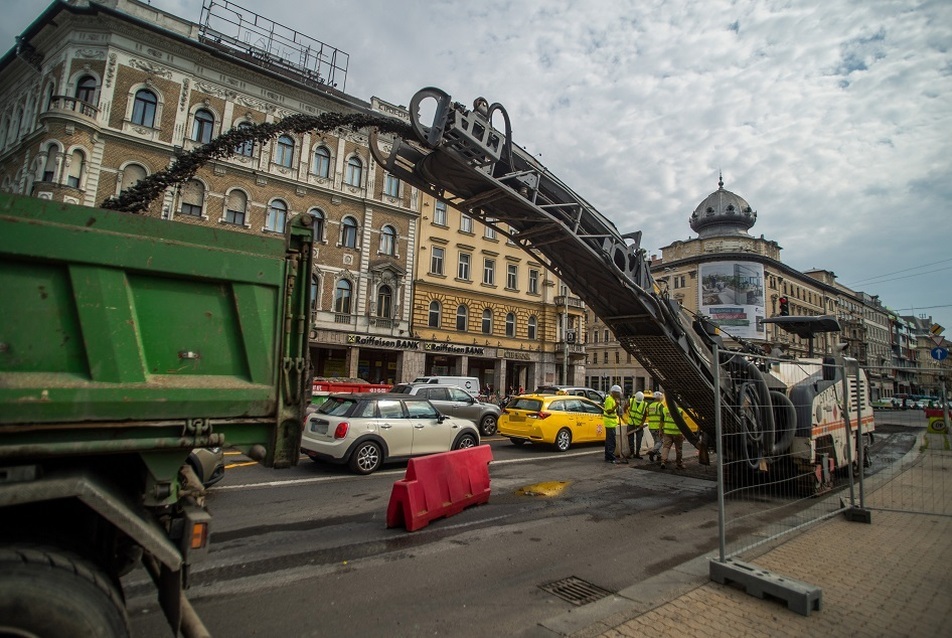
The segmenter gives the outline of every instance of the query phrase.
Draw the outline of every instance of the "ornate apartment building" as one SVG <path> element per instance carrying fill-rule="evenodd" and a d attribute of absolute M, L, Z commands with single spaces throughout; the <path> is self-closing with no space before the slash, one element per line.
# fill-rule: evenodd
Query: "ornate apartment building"
<path fill-rule="evenodd" d="M 721 178 L 716 189 L 697 206 L 688 220 L 697 237 L 667 245 L 651 261 L 651 271 L 660 287 L 690 315 L 702 314 L 716 322 L 726 334 L 754 343 L 768 352 L 779 352 L 787 356 L 804 357 L 811 353 L 810 340 L 788 333 L 765 319 L 780 315 L 782 304 L 789 315 L 831 315 L 837 318 L 843 331 L 816 335 L 811 346 L 815 356 L 831 354 L 839 343 L 846 343 L 846 355 L 855 358 L 867 369 L 873 400 L 905 393 L 934 394 L 943 369 L 945 384 L 949 383 L 948 364 L 937 365 L 924 347 L 935 341 L 913 337 L 928 331 L 931 320 L 916 322 L 893 313 L 876 297 L 847 288 L 837 282 L 834 273 L 824 270 L 798 271 L 782 262 L 778 242 L 748 234 L 758 216 L 745 199 L 725 189 Z M 637 362 L 633 362 L 612 334 L 596 317 L 588 316 L 586 381 L 593 387 L 603 389 L 617 382 L 629 391 L 656 389 L 653 382 Z"/>
<path fill-rule="evenodd" d="M 582 378 L 585 352 L 565 334 L 584 331 L 584 311 L 539 264 L 487 228 L 389 175 L 372 157 L 365 132 L 315 131 L 283 135 L 262 144 L 244 142 L 231 156 L 203 166 L 192 180 L 168 190 L 144 214 L 178 222 L 280 237 L 291 215 L 313 215 L 316 239 L 311 342 L 315 375 L 358 378 L 391 384 L 425 374 L 478 375 L 484 384 L 500 388 Z M 50 4 L 17 40 L 16 46 L 0 59 L 0 190 L 93 207 L 167 166 L 182 154 L 226 131 L 299 114 L 348 113 L 381 114 L 407 119 L 404 110 L 375 97 L 369 103 L 346 94 L 347 53 L 270 21 L 227 1 L 206 2 L 197 24 L 135 0 L 74 0 Z"/>

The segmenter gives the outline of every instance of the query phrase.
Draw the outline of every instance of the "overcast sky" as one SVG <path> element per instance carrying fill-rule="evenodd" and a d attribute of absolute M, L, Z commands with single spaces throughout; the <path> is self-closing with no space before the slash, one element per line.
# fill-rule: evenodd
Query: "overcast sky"
<path fill-rule="evenodd" d="M 534 153 L 553 172 L 625 231 L 643 230 L 643 246 L 653 252 L 675 240 L 694 236 L 687 221 L 697 205 L 716 188 L 722 170 L 726 188 L 746 199 L 759 216 L 750 234 L 778 241 L 783 262 L 801 271 L 818 268 L 834 271 L 841 283 L 877 296 L 900 314 L 931 315 L 952 334 L 952 209 L 952 2 L 814 0 L 793 1 L 503 0 L 356 0 L 349 2 L 302 2 L 298 0 L 241 0 L 242 6 L 349 53 L 346 93 L 368 101 L 372 95 L 404 106 L 422 86 L 437 86 L 468 106 L 477 95 L 505 106 L 512 120 L 514 142 Z M 2 50 L 50 3 L 43 0 L 0 0 L 4 18 L 0 27 Z M 152 0 L 151 4 L 198 23 L 201 0 Z"/>

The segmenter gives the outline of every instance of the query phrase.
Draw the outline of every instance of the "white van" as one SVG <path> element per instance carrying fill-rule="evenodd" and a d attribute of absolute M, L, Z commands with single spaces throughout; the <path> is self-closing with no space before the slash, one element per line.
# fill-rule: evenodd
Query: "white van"
<path fill-rule="evenodd" d="M 412 383 L 444 384 L 455 385 L 466 390 L 476 397 L 481 393 L 481 386 L 478 378 L 474 377 L 452 376 L 425 376 L 414 379 Z"/>

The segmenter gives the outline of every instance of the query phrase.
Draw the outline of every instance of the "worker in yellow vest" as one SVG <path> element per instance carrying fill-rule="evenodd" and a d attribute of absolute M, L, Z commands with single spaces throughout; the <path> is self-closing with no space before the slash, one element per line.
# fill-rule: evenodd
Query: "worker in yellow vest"
<path fill-rule="evenodd" d="M 682 449 L 684 437 L 673 417 L 670 410 L 667 406 L 663 406 L 662 411 L 662 427 L 663 447 L 661 459 L 660 469 L 665 470 L 671 447 L 674 446 L 676 453 L 676 465 L 677 469 L 684 469 L 682 458 Z"/>
<path fill-rule="evenodd" d="M 647 405 L 643 392 L 639 391 L 634 394 L 629 400 L 626 413 L 628 426 L 629 426 L 628 435 L 629 447 L 632 452 L 632 458 L 637 459 L 643 458 L 640 454 L 646 420 L 646 413 Z"/>
<path fill-rule="evenodd" d="M 613 385 L 605 399 L 603 406 L 603 423 L 605 430 L 605 461 L 613 463 L 620 462 L 615 458 L 616 438 L 616 429 L 619 423 L 619 418 L 622 406 L 623 406 L 620 386 Z"/>
<path fill-rule="evenodd" d="M 652 449 L 648 451 L 649 460 L 653 462 L 660 457 L 660 453 L 662 448 L 662 434 L 663 408 L 662 393 L 657 391 L 651 396 L 651 400 L 646 407 L 646 421 L 648 430 L 651 432 L 654 443 Z"/>

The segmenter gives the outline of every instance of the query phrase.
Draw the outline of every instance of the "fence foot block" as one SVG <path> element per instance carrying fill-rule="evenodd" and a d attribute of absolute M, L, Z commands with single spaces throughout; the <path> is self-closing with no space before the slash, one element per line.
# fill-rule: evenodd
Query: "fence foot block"
<path fill-rule="evenodd" d="M 744 562 L 729 559 L 723 562 L 715 560 L 710 561 L 710 579 L 720 584 L 735 583 L 742 586 L 748 594 L 762 599 L 767 595 L 785 601 L 788 609 L 805 616 L 809 616 L 812 610 L 820 610 L 822 595 L 822 590 L 818 587 L 778 575 Z"/>
<path fill-rule="evenodd" d="M 844 515 L 847 520 L 851 522 L 860 522 L 868 524 L 871 524 L 871 512 L 869 509 L 858 507 L 851 507 L 844 510 Z"/>

